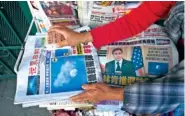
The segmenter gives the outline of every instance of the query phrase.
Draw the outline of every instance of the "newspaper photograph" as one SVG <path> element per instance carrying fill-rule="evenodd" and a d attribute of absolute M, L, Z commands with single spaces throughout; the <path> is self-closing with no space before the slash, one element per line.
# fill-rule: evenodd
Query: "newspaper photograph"
<path fill-rule="evenodd" d="M 43 33 L 47 33 L 48 30 L 50 26 L 57 24 L 63 25 L 68 27 L 72 29 L 76 29 L 80 27 L 79 22 L 77 15 L 77 4 L 76 2 L 68 1 L 69 2 L 65 1 L 27 1 L 28 4 L 33 17 L 35 21 L 35 22 L 38 32 Z"/>
<path fill-rule="evenodd" d="M 69 6 L 64 3 L 62 2 L 64 1 L 40 1 L 40 4 L 43 10 L 47 16 L 48 17 L 52 19 L 53 18 L 62 18 L 69 15 L 75 16 L 76 14 L 74 10 L 71 6 Z"/>
<path fill-rule="evenodd" d="M 77 11 L 73 6 L 77 3 L 70 1 L 72 2 L 68 1 L 69 2 L 65 1 L 41 1 L 37 3 L 41 6 L 41 8 L 43 15 L 45 15 L 48 19 L 50 21 L 51 25 L 57 24 L 61 24 L 67 26 L 68 26 L 73 29 L 77 28 L 79 27 L 79 23 L 77 15 Z"/>

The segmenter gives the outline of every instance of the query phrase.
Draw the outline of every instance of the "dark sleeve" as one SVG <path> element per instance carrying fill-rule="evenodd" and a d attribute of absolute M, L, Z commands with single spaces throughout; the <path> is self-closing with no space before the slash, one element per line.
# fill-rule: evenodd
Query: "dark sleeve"
<path fill-rule="evenodd" d="M 107 62 L 105 65 L 105 74 L 109 74 L 110 72 L 110 62 Z"/>

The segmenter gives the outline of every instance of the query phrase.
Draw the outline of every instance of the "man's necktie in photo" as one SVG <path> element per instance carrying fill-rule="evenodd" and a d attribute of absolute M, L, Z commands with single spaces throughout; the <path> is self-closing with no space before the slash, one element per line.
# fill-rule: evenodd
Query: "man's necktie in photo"
<path fill-rule="evenodd" d="M 121 68 L 119 62 L 116 63 L 117 65 L 116 71 L 121 71 Z"/>

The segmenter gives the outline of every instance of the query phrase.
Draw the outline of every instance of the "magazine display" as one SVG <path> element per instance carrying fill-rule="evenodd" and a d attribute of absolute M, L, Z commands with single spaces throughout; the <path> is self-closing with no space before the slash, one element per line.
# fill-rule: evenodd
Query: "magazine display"
<path fill-rule="evenodd" d="M 36 1 L 29 1 L 27 2 L 30 9 L 30 11 L 35 22 L 36 28 L 37 26 L 37 31 L 41 33 L 46 33 L 49 28 L 51 25 L 48 20 L 46 20 L 45 16 L 44 18 L 41 12 L 41 9 Z"/>
<path fill-rule="evenodd" d="M 76 11 L 77 6 L 77 2 L 69 1 L 28 1 L 28 4 L 30 8 L 30 10 L 34 18 L 35 18 L 36 26 L 39 32 L 44 33 L 46 33 L 51 25 L 60 24 L 68 27 L 74 29 L 79 28 L 79 23 L 77 15 L 77 9 Z"/>
<path fill-rule="evenodd" d="M 55 102 L 62 99 L 68 99 L 70 97 L 79 93 L 83 90 L 81 87 L 84 84 L 90 83 L 101 82 L 101 72 L 97 55 L 96 51 L 92 44 L 93 43 L 81 44 L 74 47 L 69 46 L 57 49 L 49 50 L 45 49 L 45 36 L 30 36 L 27 40 L 24 52 L 21 63 L 19 67 L 19 71 L 17 73 L 17 87 L 15 99 L 14 103 L 16 104 L 37 102 L 37 103 L 46 101 Z M 79 29 L 77 32 L 86 31 L 90 28 L 82 28 L 83 30 Z"/>
<path fill-rule="evenodd" d="M 152 26 L 147 29 L 147 30 L 143 32 L 131 39 L 125 40 L 127 41 L 121 41 L 115 42 L 101 48 L 101 49 L 98 53 L 101 64 L 102 71 L 103 75 L 103 79 L 105 83 L 115 86 L 121 86 L 121 87 L 132 84 L 139 81 L 143 81 L 154 78 L 158 76 L 162 76 L 166 74 L 172 67 L 178 63 L 178 58 L 177 60 L 178 53 L 173 43 L 170 39 L 165 33 L 163 28 L 157 25 L 152 25 Z"/>

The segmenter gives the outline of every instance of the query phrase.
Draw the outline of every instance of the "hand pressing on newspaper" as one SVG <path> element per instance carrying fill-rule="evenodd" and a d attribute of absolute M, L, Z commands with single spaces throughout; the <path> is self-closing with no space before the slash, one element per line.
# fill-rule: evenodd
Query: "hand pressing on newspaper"
<path fill-rule="evenodd" d="M 117 88 L 111 87 L 103 83 L 97 83 L 95 84 L 91 84 L 83 85 L 82 87 L 84 90 L 84 92 L 78 95 L 71 97 L 71 100 L 75 102 L 84 102 L 99 103 L 100 101 L 107 100 L 118 100 L 122 101 L 123 99 L 123 88 Z"/>
<path fill-rule="evenodd" d="M 74 46 L 80 43 L 92 42 L 92 40 L 93 40 L 91 35 L 90 32 L 80 33 L 74 31 L 62 25 L 57 25 L 53 26 L 49 29 L 48 34 L 48 39 L 49 43 L 48 41 L 49 45 L 51 43 L 57 43 L 57 47 L 70 46 Z"/>

